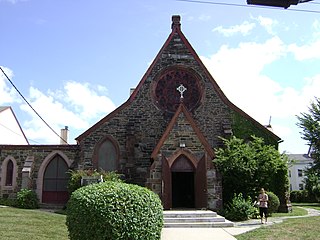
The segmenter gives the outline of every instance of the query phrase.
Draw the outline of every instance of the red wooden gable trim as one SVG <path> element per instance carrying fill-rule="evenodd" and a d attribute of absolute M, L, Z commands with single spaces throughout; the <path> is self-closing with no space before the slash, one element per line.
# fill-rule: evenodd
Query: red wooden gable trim
<path fill-rule="evenodd" d="M 200 141 L 204 147 L 206 151 L 212 160 L 215 156 L 214 151 L 196 124 L 192 117 L 188 111 L 185 107 L 183 103 L 181 103 L 167 127 L 164 133 L 160 139 L 153 152 L 151 155 L 151 158 L 155 159 L 161 148 L 168 137 L 174 126 L 178 118 L 180 113 L 183 113 L 188 121 L 195 132 Z"/>

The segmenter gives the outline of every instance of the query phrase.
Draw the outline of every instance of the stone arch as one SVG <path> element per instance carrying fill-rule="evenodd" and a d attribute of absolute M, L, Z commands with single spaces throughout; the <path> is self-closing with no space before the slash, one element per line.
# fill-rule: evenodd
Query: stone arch
<path fill-rule="evenodd" d="M 14 190 L 17 186 L 17 178 L 18 168 L 17 163 L 14 157 L 10 156 L 7 156 L 3 162 L 1 166 L 1 188 L 7 190 Z M 10 185 L 7 185 L 6 182 L 8 176 L 7 175 L 7 169 L 9 162 L 12 162 L 13 166 L 12 173 L 12 180 Z"/>
<path fill-rule="evenodd" d="M 53 151 L 49 154 L 47 156 L 42 163 L 39 169 L 38 173 L 37 184 L 37 188 L 36 192 L 39 199 L 42 204 L 42 202 L 43 183 L 45 171 L 49 163 L 53 160 L 56 155 L 58 155 L 64 160 L 68 167 L 69 169 L 74 160 L 70 160 L 62 151 L 54 150 L 56 151 Z"/>
<path fill-rule="evenodd" d="M 101 168 L 106 171 L 115 171 L 119 169 L 119 158 L 120 154 L 119 145 L 115 139 L 111 136 L 110 135 L 106 135 L 97 142 L 95 146 L 93 158 L 93 165 L 94 169 L 100 170 L 100 168 Z M 111 155 L 107 156 L 103 156 L 107 151 Z M 112 161 L 111 162 L 108 166 L 108 161 Z M 105 160 L 105 162 L 100 162 L 98 161 L 102 161 Z M 105 159 L 100 159 L 103 158 Z"/>
<path fill-rule="evenodd" d="M 170 169 L 171 168 L 175 162 L 177 160 L 183 155 L 188 159 L 195 169 L 197 168 L 198 161 L 197 159 L 189 150 L 185 149 L 179 149 L 173 153 L 167 160 L 169 164 Z"/>

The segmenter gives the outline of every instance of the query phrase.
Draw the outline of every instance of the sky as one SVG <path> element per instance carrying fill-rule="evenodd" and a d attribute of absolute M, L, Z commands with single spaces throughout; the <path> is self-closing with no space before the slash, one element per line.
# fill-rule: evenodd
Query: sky
<path fill-rule="evenodd" d="M 279 146 L 280 153 L 307 153 L 308 149 L 307 143 L 301 139 L 301 130 L 297 126 L 297 115 L 307 111 L 312 101 L 320 95 L 320 0 L 292 6 L 287 10 L 280 8 L 266 8 L 248 7 L 245 0 L 208 0 L 207 2 L 244 5 L 243 7 L 227 5 L 169 0 L 129 0 L 115 1 L 92 0 L 0 0 L 0 65 L 16 87 L 46 122 L 60 135 L 60 129 L 69 126 L 69 144 L 75 144 L 75 138 L 123 103 L 129 98 L 130 88 L 135 88 L 165 42 L 171 32 L 171 15 L 180 15 L 182 31 L 229 100 L 263 125 L 271 123 L 273 130 L 283 141 Z M 0 106 L 11 106 L 30 144 L 58 144 L 61 140 L 42 121 L 23 100 L 2 73 L 0 73 Z M 292 10 L 309 10 L 317 12 L 296 11 Z"/>

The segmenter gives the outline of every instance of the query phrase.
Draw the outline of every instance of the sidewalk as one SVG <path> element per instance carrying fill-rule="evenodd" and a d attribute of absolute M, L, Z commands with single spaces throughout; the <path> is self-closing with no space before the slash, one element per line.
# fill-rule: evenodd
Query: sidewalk
<path fill-rule="evenodd" d="M 261 224 L 260 219 L 253 219 L 245 221 L 239 222 L 235 222 L 235 227 L 221 228 L 163 228 L 162 231 L 161 240 L 192 240 L 196 239 L 207 240 L 236 240 L 236 236 L 243 233 L 262 227 L 269 226 L 274 224 L 283 222 L 283 220 L 291 218 L 299 218 L 315 216 L 320 216 L 320 211 L 307 208 L 303 208 L 308 211 L 308 214 L 303 216 L 276 217 L 272 217 L 268 218 L 268 224 Z"/>

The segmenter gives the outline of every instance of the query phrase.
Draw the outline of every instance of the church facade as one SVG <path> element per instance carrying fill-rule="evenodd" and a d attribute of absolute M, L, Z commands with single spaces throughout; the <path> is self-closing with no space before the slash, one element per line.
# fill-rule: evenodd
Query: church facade
<path fill-rule="evenodd" d="M 68 176 L 64 173 L 69 169 L 102 169 L 108 171 L 116 171 L 124 175 L 126 182 L 137 184 L 148 187 L 160 196 L 165 209 L 180 208 L 207 208 L 216 210 L 222 208 L 222 177 L 217 170 L 214 163 L 215 155 L 215 148 L 224 146 L 220 137 L 227 138 L 232 135 L 249 139 L 252 134 L 264 138 L 267 143 L 277 146 L 280 138 L 248 115 L 228 100 L 200 59 L 184 35 L 181 30 L 180 16 L 173 16 L 171 33 L 139 83 L 126 102 L 98 122 L 82 134 L 77 137 L 77 145 L 48 145 L 44 146 L 34 145 L 22 146 L 0 145 L 1 183 L 1 196 L 12 197 L 19 189 L 27 187 L 36 190 L 40 201 L 44 203 L 64 203 L 68 198 L 66 186 Z M 6 177 L 11 174 L 15 174 L 11 184 L 7 185 Z M 8 164 L 13 165 L 12 170 L 8 171 Z"/>

